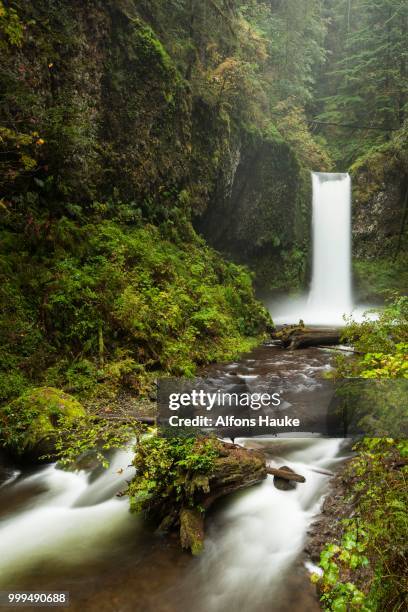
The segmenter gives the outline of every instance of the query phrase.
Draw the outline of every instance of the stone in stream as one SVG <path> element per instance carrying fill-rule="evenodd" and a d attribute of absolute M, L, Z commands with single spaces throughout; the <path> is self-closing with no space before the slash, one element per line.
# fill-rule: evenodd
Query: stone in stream
<path fill-rule="evenodd" d="M 286 479 L 275 475 L 273 481 L 274 481 L 274 485 L 277 489 L 286 491 L 288 490 L 292 490 L 296 488 L 297 484 L 295 481 L 289 480 Z M 278 470 L 282 470 L 295 474 L 294 470 L 287 466 L 281 466 Z"/>

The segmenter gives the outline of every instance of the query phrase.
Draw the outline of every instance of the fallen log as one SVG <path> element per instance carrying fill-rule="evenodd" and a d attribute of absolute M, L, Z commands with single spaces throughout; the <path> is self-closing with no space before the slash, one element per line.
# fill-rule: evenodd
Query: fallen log
<path fill-rule="evenodd" d="M 323 468 L 318 469 L 316 468 L 308 468 L 312 471 L 316 473 L 324 475 L 333 477 L 335 475 L 333 471 L 323 469 Z"/>
<path fill-rule="evenodd" d="M 290 350 L 311 346 L 340 344 L 341 330 L 333 328 L 308 328 L 303 325 L 286 326 L 274 335 L 276 337 L 284 348 L 290 348 Z"/>
<path fill-rule="evenodd" d="M 293 334 L 289 346 L 290 350 L 292 350 L 314 346 L 331 345 L 337 344 L 340 342 L 340 338 L 341 334 L 340 331 L 328 332 L 309 332 L 305 333 Z"/>
<path fill-rule="evenodd" d="M 221 497 L 244 488 L 247 488 L 262 481 L 266 477 L 267 471 L 265 464 L 265 457 L 262 452 L 250 450 L 234 445 L 227 445 L 223 444 L 225 450 L 224 455 L 215 460 L 215 464 L 213 472 L 209 478 L 208 483 L 209 488 L 200 499 L 200 504 L 204 509 L 208 509 L 217 499 Z"/>
<path fill-rule="evenodd" d="M 267 466 L 266 470 L 268 474 L 272 475 L 278 478 L 281 478 L 288 481 L 292 481 L 302 483 L 306 481 L 305 477 L 292 471 L 289 471 L 289 468 L 275 468 Z"/>
<path fill-rule="evenodd" d="M 265 461 L 265 456 L 261 451 L 251 450 L 234 445 L 219 442 L 212 448 L 219 453 L 213 460 L 213 464 L 210 473 L 200 473 L 189 470 L 181 471 L 182 477 L 176 475 L 173 483 L 167 487 L 167 493 L 156 497 L 149 510 L 151 518 L 156 524 L 158 533 L 173 532 L 178 529 L 181 544 L 183 548 L 191 550 L 193 554 L 198 554 L 202 551 L 204 543 L 204 526 L 205 512 L 221 497 L 262 482 L 267 476 Z M 135 479 L 140 478 L 136 472 Z"/>

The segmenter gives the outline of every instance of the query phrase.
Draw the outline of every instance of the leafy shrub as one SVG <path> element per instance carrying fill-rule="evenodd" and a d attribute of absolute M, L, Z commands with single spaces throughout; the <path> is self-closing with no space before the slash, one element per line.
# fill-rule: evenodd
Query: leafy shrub
<path fill-rule="evenodd" d="M 343 521 L 343 535 L 338 543 L 329 543 L 321 553 L 320 565 L 324 576 L 312 575 L 312 581 L 318 583 L 324 609 L 345 612 L 351 609 L 366 612 L 403 609 L 408 588 L 408 550 L 406 538 L 407 528 L 408 490 L 406 485 L 408 446 L 407 441 L 397 442 L 392 439 L 365 439 L 355 447 L 359 454 L 350 463 L 344 476 L 349 496 L 348 503 L 354 507 L 353 517 Z"/>
<path fill-rule="evenodd" d="M 130 498 L 130 506 L 132 511 L 142 511 L 150 518 L 161 521 L 176 511 L 177 515 L 182 507 L 195 507 L 194 496 L 197 491 L 208 489 L 208 477 L 214 465 L 214 461 L 220 454 L 222 446 L 216 439 L 195 437 L 179 438 L 165 438 L 155 436 L 144 438 L 137 447 L 133 463 L 138 473 L 129 485 L 127 492 Z"/>
<path fill-rule="evenodd" d="M 355 360 L 340 356 L 337 360 L 337 377 L 358 376 L 365 378 L 403 377 L 408 379 L 408 360 L 407 356 L 408 336 L 408 297 L 400 296 L 389 301 L 387 305 L 376 320 L 371 320 L 367 316 L 362 323 L 357 323 L 349 318 L 343 334 L 343 341 L 353 344 L 358 356 Z"/>
<path fill-rule="evenodd" d="M 5 400 L 16 397 L 29 383 L 55 385 L 87 398 L 93 395 L 98 385 L 111 393 L 123 386 L 130 386 L 133 391 L 145 393 L 148 386 L 147 372 L 164 372 L 187 375 L 193 374 L 197 364 L 231 358 L 254 345 L 271 324 L 269 316 L 254 297 L 250 276 L 244 268 L 226 262 L 193 233 L 193 242 L 176 244 L 166 239 L 165 232 L 155 226 L 127 227 L 113 221 L 103 220 L 81 226 L 67 220 L 59 223 L 58 235 L 52 233 L 45 251 L 43 238 L 25 239 L 19 232 L 3 231 L 4 259 L 0 258 L 0 273 L 4 281 L 0 289 L 0 300 L 3 306 L 0 321 L 2 344 L 0 355 L 0 393 Z"/>

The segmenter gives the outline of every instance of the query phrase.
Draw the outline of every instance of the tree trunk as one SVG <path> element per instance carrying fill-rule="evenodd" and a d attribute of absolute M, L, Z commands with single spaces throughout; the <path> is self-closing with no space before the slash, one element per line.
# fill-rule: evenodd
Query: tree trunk
<path fill-rule="evenodd" d="M 331 332 L 322 332 L 302 333 L 293 335 L 289 347 L 291 350 L 313 346 L 322 345 L 329 345 L 338 344 L 340 341 L 340 337 L 341 335 L 339 331 L 335 331 Z"/>

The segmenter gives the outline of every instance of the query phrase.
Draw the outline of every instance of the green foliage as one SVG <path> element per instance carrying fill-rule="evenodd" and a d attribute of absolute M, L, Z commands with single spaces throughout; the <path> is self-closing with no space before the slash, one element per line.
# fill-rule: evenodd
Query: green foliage
<path fill-rule="evenodd" d="M 68 468 L 75 468 L 81 465 L 81 461 L 91 457 L 94 463 L 98 462 L 106 469 L 109 465 L 108 455 L 110 450 L 124 447 L 132 441 L 138 440 L 145 430 L 145 426 L 128 415 L 123 415 L 123 419 L 118 416 L 110 420 L 91 415 L 79 418 L 72 422 L 64 416 L 59 420 L 58 429 L 55 433 L 55 443 L 53 456 L 57 458 L 61 467 Z"/>
<path fill-rule="evenodd" d="M 361 378 L 386 378 L 401 377 L 408 378 L 408 343 L 396 343 L 394 354 L 377 353 L 366 353 L 360 363 L 362 370 L 360 374 Z"/>
<path fill-rule="evenodd" d="M 379 296 L 385 296 L 389 295 L 390 291 L 396 291 L 402 295 L 408 285 L 408 256 L 402 252 L 399 257 L 393 260 L 383 257 L 379 257 L 368 259 L 364 259 L 360 258 L 353 261 L 353 266 L 355 281 L 360 299 L 364 303 L 370 303 L 370 300 L 378 299 Z"/>
<path fill-rule="evenodd" d="M 353 583 L 340 580 L 341 571 L 345 571 L 349 568 L 354 571 L 360 566 L 368 565 L 368 560 L 364 553 L 366 546 L 365 538 L 367 533 L 363 530 L 359 530 L 356 536 L 356 525 L 353 524 L 344 534 L 340 545 L 328 544 L 322 552 L 319 565 L 323 571 L 322 579 L 316 574 L 312 575 L 312 582 L 319 584 L 319 588 L 323 591 L 321 598 L 323 609 L 335 612 L 346 612 L 350 609 L 368 611 L 369 609 L 364 606 L 365 596 Z"/>
<path fill-rule="evenodd" d="M 100 392 L 110 397 L 119 389 L 127 387 L 138 394 L 145 394 L 151 382 L 148 373 L 155 371 L 191 375 L 198 363 L 232 358 L 253 345 L 271 324 L 269 317 L 254 297 L 250 277 L 243 268 L 223 261 L 217 253 L 210 249 L 191 231 L 190 241 L 185 243 L 178 237 L 178 245 L 166 238 L 166 231 L 151 226 L 129 228 L 113 221 L 101 220 L 81 226 L 65 218 L 49 229 L 48 248 L 41 253 L 44 243 L 34 235 L 31 245 L 19 232 L 4 231 L 3 280 L 0 295 L 3 307 L 0 322 L 2 338 L 0 391 L 4 400 L 11 398 L 33 381 L 58 386 L 88 398 Z"/>
<path fill-rule="evenodd" d="M 285 2 L 260 2 L 246 0 L 242 5 L 241 10 L 248 20 L 253 23 L 266 39 L 268 56 L 267 65 L 272 80 L 271 99 L 273 103 L 291 98 L 295 98 L 298 105 L 303 105 L 311 100 L 316 70 L 323 62 L 325 55 L 323 45 L 326 26 L 321 3 L 315 0 L 303 0 L 301 4 L 296 0 L 285 0 Z"/>
<path fill-rule="evenodd" d="M 389 301 L 388 305 L 380 312 L 377 320 L 370 320 L 369 316 L 361 323 L 356 323 L 350 317 L 343 334 L 343 341 L 351 343 L 362 356 L 352 360 L 344 357 L 338 357 L 337 364 L 337 376 L 341 377 L 354 376 L 359 376 L 363 378 L 376 378 L 401 377 L 408 378 L 407 369 L 408 317 L 408 297 L 402 296 Z"/>
<path fill-rule="evenodd" d="M 6 9 L 3 2 L 0 2 L 0 50 L 4 50 L 7 49 L 8 45 L 13 46 L 20 47 L 23 41 L 24 27 L 15 9 L 11 7 Z"/>
<path fill-rule="evenodd" d="M 28 391 L 17 399 L 2 407 L 0 413 L 0 441 L 8 449 L 18 455 L 39 457 L 46 452 L 49 444 L 53 447 L 55 435 L 59 427 L 60 420 L 64 419 L 65 425 L 72 428 L 77 420 L 85 418 L 85 411 L 79 402 L 73 397 L 57 389 L 50 387 L 42 387 Z"/>
<path fill-rule="evenodd" d="M 406 536 L 408 525 L 407 516 L 408 498 L 407 475 L 408 442 L 385 438 L 365 438 L 354 447 L 357 454 L 348 464 L 343 479 L 347 493 L 345 503 L 353 509 L 351 517 L 342 521 L 342 533 L 337 542 L 329 542 L 321 553 L 320 566 L 323 571 L 322 577 L 313 574 L 312 579 L 318 585 L 324 609 L 343 612 L 354 609 L 364 612 L 404 609 L 408 589 L 408 550 Z M 343 339 L 354 344 L 360 355 L 355 359 L 339 359 L 336 375 L 379 379 L 407 378 L 408 302 L 407 297 L 394 297 L 374 321 L 367 319 L 362 323 L 348 321 Z M 374 431 L 381 429 L 381 386 L 373 388 L 374 396 L 360 397 L 361 409 L 367 402 L 369 409 L 369 419 L 374 420 Z M 397 383 L 384 388 L 387 406 L 406 406 L 406 390 L 402 384 L 402 395 Z M 405 426 L 399 416 L 396 435 Z M 372 410 L 380 402 L 380 415 Z M 366 417 L 365 427 L 369 430 L 370 423 Z M 387 414 L 389 424 L 393 414 Z"/>
<path fill-rule="evenodd" d="M 302 167 L 320 172 L 332 170 L 333 164 L 325 147 L 314 138 L 309 130 L 304 109 L 296 104 L 295 99 L 290 99 L 275 105 L 274 112 L 279 118 L 279 131 L 287 142 L 291 145 L 300 160 Z"/>
<path fill-rule="evenodd" d="M 213 469 L 215 459 L 220 456 L 222 445 L 217 439 L 196 437 L 178 438 L 163 438 L 155 436 L 143 438 L 136 448 L 136 452 L 133 463 L 137 471 L 136 475 L 130 484 L 126 492 L 130 498 L 130 506 L 132 511 L 143 511 L 147 516 L 157 522 L 165 520 L 167 515 L 178 513 L 182 508 L 195 507 L 195 495 L 200 492 L 209 490 L 209 482 L 208 478 Z"/>
<path fill-rule="evenodd" d="M 326 43 L 331 51 L 325 75 L 321 83 L 322 103 L 319 119 L 323 121 L 360 126 L 379 126 L 383 130 L 348 130 L 329 127 L 324 132 L 330 136 L 334 156 L 341 165 L 347 165 L 371 148 L 387 141 L 390 136 L 390 128 L 397 129 L 402 126 L 407 110 L 408 79 L 406 67 L 406 30 L 408 15 L 408 8 L 405 0 L 380 0 L 368 3 L 364 0 L 336 0 L 327 4 L 327 12 L 331 23 Z"/>
<path fill-rule="evenodd" d="M 100 462 L 104 467 L 108 466 L 107 453 L 110 449 L 123 447 L 131 440 L 137 439 L 146 428 L 141 423 L 128 415 L 116 414 L 113 420 L 87 414 L 81 404 L 72 396 L 52 387 L 42 387 L 27 391 L 20 397 L 0 409 L 0 442 L 8 451 L 19 458 L 34 460 L 58 460 L 61 466 L 66 468 L 75 467 L 83 458 L 92 454 L 94 463 Z"/>
<path fill-rule="evenodd" d="M 318 584 L 324 609 L 342 612 L 351 609 L 367 612 L 403 608 L 407 591 L 408 561 L 408 552 L 406 539 L 407 527 L 408 488 L 406 481 L 408 473 L 404 459 L 408 453 L 408 445 L 406 441 L 398 443 L 391 439 L 366 439 L 357 445 L 358 456 L 349 463 L 345 476 L 349 498 L 346 502 L 353 506 L 353 517 L 343 521 L 342 536 L 338 543 L 329 543 L 321 553 L 320 565 L 324 576 L 313 575 L 312 580 Z"/>

